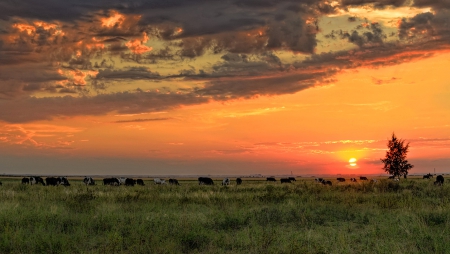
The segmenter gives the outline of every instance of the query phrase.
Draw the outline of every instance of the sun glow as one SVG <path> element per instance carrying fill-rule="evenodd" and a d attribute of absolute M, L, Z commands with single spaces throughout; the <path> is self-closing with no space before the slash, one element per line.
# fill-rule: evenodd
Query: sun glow
<path fill-rule="evenodd" d="M 351 166 L 353 167 L 357 165 L 356 162 L 357 160 L 355 158 L 352 158 L 350 159 L 349 160 L 350 167 Z"/>

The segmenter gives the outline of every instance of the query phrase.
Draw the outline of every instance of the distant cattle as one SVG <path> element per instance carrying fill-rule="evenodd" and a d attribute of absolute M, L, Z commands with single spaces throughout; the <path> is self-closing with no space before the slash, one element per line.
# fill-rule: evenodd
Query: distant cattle
<path fill-rule="evenodd" d="M 135 180 L 131 178 L 126 178 L 125 181 L 125 186 L 134 186 L 135 184 Z"/>
<path fill-rule="evenodd" d="M 266 181 L 272 182 L 276 182 L 276 179 L 272 177 L 268 177 L 267 179 L 266 177 Z"/>
<path fill-rule="evenodd" d="M 281 178 L 280 181 L 281 184 L 286 183 L 291 183 L 291 180 L 288 178 Z"/>
<path fill-rule="evenodd" d="M 242 183 L 242 179 L 241 178 L 237 178 L 236 180 L 236 184 L 239 185 L 243 184 Z"/>
<path fill-rule="evenodd" d="M 315 181 L 324 185 L 328 185 L 332 186 L 332 182 L 330 181 L 326 181 L 325 179 L 321 178 L 316 178 Z"/>
<path fill-rule="evenodd" d="M 198 179 L 199 185 L 214 185 L 214 183 L 212 179 L 207 177 L 199 177 Z"/>
<path fill-rule="evenodd" d="M 167 183 L 164 181 L 166 180 L 158 178 L 154 178 L 154 184 L 162 185 Z"/>
<path fill-rule="evenodd" d="M 121 185 L 125 185 L 126 183 L 126 179 L 128 178 L 122 177 L 116 179 L 120 180 L 119 181 L 120 186 Z"/>
<path fill-rule="evenodd" d="M 322 178 L 316 178 L 315 181 L 319 183 L 321 183 L 325 180 Z"/>
<path fill-rule="evenodd" d="M 83 179 L 83 183 L 86 185 L 95 185 L 95 182 L 93 178 L 91 177 L 86 177 Z"/>
<path fill-rule="evenodd" d="M 345 178 L 337 178 L 337 181 L 340 182 L 345 182 Z"/>
<path fill-rule="evenodd" d="M 169 179 L 169 184 L 174 185 L 180 185 L 177 179 Z"/>
<path fill-rule="evenodd" d="M 120 184 L 120 182 L 118 178 L 105 178 L 104 180 L 103 178 L 103 183 L 104 185 L 119 186 Z"/>
<path fill-rule="evenodd" d="M 229 185 L 230 183 L 230 179 L 229 178 L 225 178 L 224 180 L 223 178 L 222 185 Z"/>
<path fill-rule="evenodd" d="M 43 178 L 36 176 L 32 176 L 34 177 L 30 177 L 30 183 L 31 185 L 40 183 L 45 186 L 45 184 Z"/>
<path fill-rule="evenodd" d="M 350 178 L 350 181 L 353 182 L 357 182 L 357 179 L 355 178 Z"/>
<path fill-rule="evenodd" d="M 295 177 L 289 177 L 287 178 L 291 181 L 296 181 Z"/>
<path fill-rule="evenodd" d="M 137 185 L 144 186 L 145 186 L 144 181 L 141 179 L 137 179 L 136 181 Z"/>
<path fill-rule="evenodd" d="M 360 180 L 368 180 L 368 178 L 363 176 L 360 176 Z"/>
<path fill-rule="evenodd" d="M 423 179 L 428 179 L 433 178 L 433 175 L 429 173 L 425 175 L 423 175 Z"/>
<path fill-rule="evenodd" d="M 66 186 L 70 186 L 70 184 L 66 177 L 47 177 L 45 181 L 47 186 L 57 186 L 61 185 Z"/>
<path fill-rule="evenodd" d="M 21 180 L 22 184 L 29 184 L 30 182 L 29 178 L 26 177 L 22 178 L 22 182 Z"/>
<path fill-rule="evenodd" d="M 438 175 L 436 178 L 436 181 L 434 183 L 435 185 L 439 185 L 440 186 L 444 184 L 444 177 L 442 175 Z"/>

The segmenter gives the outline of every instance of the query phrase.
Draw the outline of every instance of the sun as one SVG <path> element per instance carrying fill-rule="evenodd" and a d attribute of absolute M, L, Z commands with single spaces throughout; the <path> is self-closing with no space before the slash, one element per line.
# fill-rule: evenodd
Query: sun
<path fill-rule="evenodd" d="M 354 166 L 358 165 L 356 163 L 357 160 L 354 158 L 350 158 L 352 159 L 349 159 L 350 166 L 354 167 Z"/>

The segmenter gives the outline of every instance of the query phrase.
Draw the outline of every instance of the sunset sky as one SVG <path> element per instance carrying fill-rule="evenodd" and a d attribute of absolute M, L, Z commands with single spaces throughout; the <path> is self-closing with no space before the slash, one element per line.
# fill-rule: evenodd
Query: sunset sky
<path fill-rule="evenodd" d="M 269 175 L 342 174 L 384 174 L 380 158 L 385 156 L 387 141 L 393 133 L 410 143 L 409 162 L 415 166 L 409 173 L 450 173 L 450 0 L 343 0 L 339 1 L 295 0 L 153 0 L 148 1 L 86 0 L 14 0 L 0 2 L 0 174 L 80 175 L 97 174 L 185 175 L 204 174 L 218 175 L 257 174 Z"/>

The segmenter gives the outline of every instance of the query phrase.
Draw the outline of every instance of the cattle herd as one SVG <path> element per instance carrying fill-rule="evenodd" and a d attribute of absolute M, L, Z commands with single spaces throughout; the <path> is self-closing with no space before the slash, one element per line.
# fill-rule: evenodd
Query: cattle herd
<path fill-rule="evenodd" d="M 68 177 L 48 177 L 44 179 L 38 176 L 34 176 L 22 178 L 21 183 L 33 185 L 40 184 L 44 186 L 71 186 L 67 178 Z M 118 186 L 122 185 L 129 186 L 139 185 L 144 186 L 145 184 L 143 179 L 135 179 L 122 177 L 118 178 L 103 178 L 103 185 Z M 214 181 L 208 177 L 198 177 L 198 185 L 214 185 Z M 91 185 L 96 185 L 95 180 L 91 177 L 84 177 L 83 182 L 86 186 Z M 316 178 L 315 181 L 323 185 L 332 185 L 332 181 L 321 178 Z M 442 175 L 438 175 L 434 184 L 440 186 L 444 185 L 444 178 Z M 279 183 L 291 183 L 297 180 L 293 177 L 286 178 L 281 178 Z M 165 185 L 166 183 L 165 179 L 155 178 L 152 180 L 157 185 Z M 221 181 L 223 186 L 227 186 L 231 184 L 231 180 L 229 178 L 225 178 Z M 171 179 L 167 182 L 171 185 L 180 185 L 177 179 Z M 423 179 L 429 179 L 434 177 L 431 173 L 423 175 Z M 266 182 L 276 182 L 277 180 L 273 177 L 267 177 Z M 346 182 L 345 178 L 340 177 L 336 179 L 337 183 Z M 242 178 L 236 178 L 236 185 L 242 185 Z M 368 177 L 360 176 L 359 181 L 369 181 Z M 390 176 L 387 178 L 395 181 L 399 181 L 398 177 Z M 357 178 L 350 178 L 350 182 L 357 182 Z M 370 183 L 376 183 L 378 179 L 371 179 Z M 3 184 L 0 181 L 0 186 Z"/>

